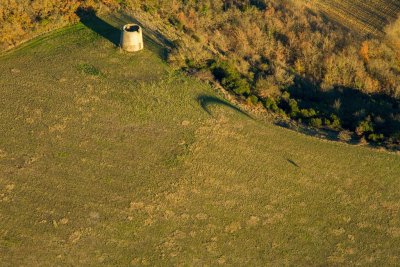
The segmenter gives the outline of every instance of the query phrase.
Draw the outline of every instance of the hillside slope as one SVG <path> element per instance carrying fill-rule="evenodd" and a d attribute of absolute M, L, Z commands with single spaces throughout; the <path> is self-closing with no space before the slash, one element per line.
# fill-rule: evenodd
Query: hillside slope
<path fill-rule="evenodd" d="M 105 23 L 94 32 L 81 23 L 36 40 L 0 58 L 0 262 L 2 266 L 109 265 L 210 265 L 223 264 L 242 265 L 289 264 L 304 265 L 351 264 L 400 265 L 400 156 L 361 147 L 323 141 L 252 119 L 221 99 L 210 86 L 172 71 L 161 58 L 162 49 L 147 39 L 145 51 L 135 54 L 125 54 L 114 47 L 118 31 Z"/>

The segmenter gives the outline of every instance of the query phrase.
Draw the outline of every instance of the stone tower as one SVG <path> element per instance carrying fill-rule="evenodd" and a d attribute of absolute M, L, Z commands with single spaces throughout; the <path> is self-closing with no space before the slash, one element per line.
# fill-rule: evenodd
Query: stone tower
<path fill-rule="evenodd" d="M 143 43 L 143 38 L 142 29 L 139 25 L 133 24 L 127 24 L 122 29 L 120 45 L 123 50 L 130 52 L 134 52 L 142 50 L 144 46 Z"/>

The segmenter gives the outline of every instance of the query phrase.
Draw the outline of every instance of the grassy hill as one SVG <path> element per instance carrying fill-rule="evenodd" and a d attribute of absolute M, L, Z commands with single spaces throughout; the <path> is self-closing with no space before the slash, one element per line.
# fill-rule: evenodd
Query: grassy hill
<path fill-rule="evenodd" d="M 272 265 L 400 265 L 400 156 L 365 148 L 320 140 L 253 119 L 223 100 L 210 86 L 171 70 L 162 59 L 163 49 L 147 38 L 145 51 L 133 54 L 122 53 L 112 42 L 118 34 L 114 28 L 105 24 L 94 32 L 82 24 L 66 28 L 31 42 L 0 57 L 0 262 L 2 266 L 111 265 L 261 265 L 268 263 Z"/>
<path fill-rule="evenodd" d="M 319 9 L 331 19 L 332 19 L 346 27 L 362 35 L 381 36 L 384 32 L 385 27 L 396 19 L 400 12 L 400 2 L 396 0 L 321 0 L 317 0 L 316 3 Z"/>

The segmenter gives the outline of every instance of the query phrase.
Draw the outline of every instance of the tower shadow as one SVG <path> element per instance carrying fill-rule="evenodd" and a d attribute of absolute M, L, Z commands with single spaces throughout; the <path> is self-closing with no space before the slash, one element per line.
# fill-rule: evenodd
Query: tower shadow
<path fill-rule="evenodd" d="M 97 16 L 96 12 L 93 8 L 89 7 L 90 8 L 85 8 L 79 7 L 75 13 L 79 17 L 81 22 L 87 27 L 101 36 L 109 41 L 116 46 L 119 46 L 120 36 L 121 31 L 117 28 L 111 25 Z"/>
<path fill-rule="evenodd" d="M 228 108 L 253 120 L 255 119 L 251 117 L 251 116 L 237 107 L 231 104 L 226 101 L 220 99 L 213 96 L 207 95 L 202 95 L 204 94 L 197 96 L 197 100 L 204 111 L 208 113 L 210 116 L 214 116 L 209 108 L 210 104 L 211 105 L 223 106 Z"/>

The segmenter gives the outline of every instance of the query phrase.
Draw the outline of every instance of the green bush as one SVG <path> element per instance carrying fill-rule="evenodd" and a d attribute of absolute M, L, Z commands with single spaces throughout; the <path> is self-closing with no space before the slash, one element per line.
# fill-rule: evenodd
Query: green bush
<path fill-rule="evenodd" d="M 330 128 L 332 123 L 330 120 L 331 119 L 325 118 L 323 118 L 323 125 L 324 125 Z"/>
<path fill-rule="evenodd" d="M 234 91 L 236 94 L 241 95 L 248 95 L 250 92 L 250 87 L 246 80 L 245 79 L 227 78 L 222 81 L 222 85 L 227 87 Z"/>
<path fill-rule="evenodd" d="M 355 131 L 358 136 L 362 136 L 367 133 L 373 133 L 374 131 L 373 124 L 372 124 L 370 116 L 367 117 L 367 118 L 362 121 L 360 121 L 358 125 L 355 130 Z"/>
<path fill-rule="evenodd" d="M 299 111 L 300 113 L 300 109 L 299 109 L 297 101 L 293 99 L 289 99 L 289 102 L 288 102 L 290 110 L 289 116 L 292 118 L 297 118 L 298 116 Z"/>
<path fill-rule="evenodd" d="M 331 113 L 330 118 L 324 118 L 323 120 L 323 124 L 329 128 L 335 130 L 339 130 L 341 127 L 341 122 L 339 118 L 334 114 L 332 114 Z"/>
<path fill-rule="evenodd" d="M 331 118 L 331 123 L 330 127 L 333 129 L 337 129 L 337 130 L 341 128 L 341 122 L 338 116 L 334 114 L 332 114 L 330 118 Z"/>
<path fill-rule="evenodd" d="M 306 118 L 311 118 L 316 116 L 317 114 L 317 113 L 314 109 L 310 108 L 311 109 L 301 109 L 299 115 L 300 117 L 304 118 L 308 119 Z"/>
<path fill-rule="evenodd" d="M 288 101 L 289 101 L 290 97 L 290 93 L 286 91 L 284 91 L 281 96 L 282 99 Z"/>
<path fill-rule="evenodd" d="M 384 139 L 385 138 L 383 134 L 371 133 L 373 134 L 369 134 L 367 138 L 370 141 L 377 143 L 382 142 Z"/>
<path fill-rule="evenodd" d="M 277 112 L 280 116 L 285 117 L 287 117 L 287 115 L 284 110 L 278 107 L 278 111 Z"/>
<path fill-rule="evenodd" d="M 232 91 L 239 95 L 250 95 L 250 86 L 246 79 L 242 78 L 239 72 L 229 64 L 226 62 L 214 62 L 211 66 L 211 70 L 216 79 L 220 81 L 221 85 L 228 90 Z"/>
<path fill-rule="evenodd" d="M 278 112 L 279 110 L 279 108 L 274 99 L 267 97 L 264 103 L 265 108 L 274 112 Z"/>
<path fill-rule="evenodd" d="M 251 95 L 247 98 L 247 102 L 251 105 L 257 106 L 255 105 L 257 105 L 259 100 L 257 96 L 253 95 Z"/>
<path fill-rule="evenodd" d="M 313 118 L 310 120 L 310 124 L 312 127 L 319 128 L 322 126 L 322 119 L 320 118 Z"/>

